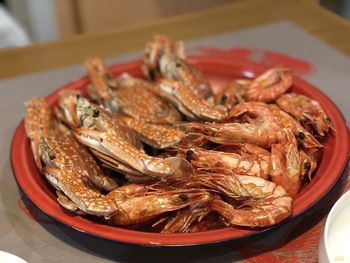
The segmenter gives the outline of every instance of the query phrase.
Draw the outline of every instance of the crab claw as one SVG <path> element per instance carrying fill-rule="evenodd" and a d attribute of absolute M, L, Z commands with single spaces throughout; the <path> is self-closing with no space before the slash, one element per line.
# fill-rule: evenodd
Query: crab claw
<path fill-rule="evenodd" d="M 45 167 L 44 172 L 46 178 L 50 183 L 53 186 L 58 190 L 63 192 L 66 196 L 76 204 L 77 208 L 86 213 L 94 215 L 101 216 L 109 217 L 113 215 L 117 209 L 113 201 L 105 198 L 94 189 L 78 179 L 77 172 L 72 170 L 64 169 L 59 169 L 51 167 Z"/>
<path fill-rule="evenodd" d="M 73 134 L 77 140 L 91 148 L 109 157 L 127 165 L 136 170 L 151 176 L 155 177 L 171 175 L 175 172 L 171 165 L 163 161 L 163 159 L 150 156 L 140 151 L 124 140 L 120 137 L 110 133 L 86 129 L 80 129 L 78 128 L 73 130 Z"/>
<path fill-rule="evenodd" d="M 80 125 L 80 121 L 76 113 L 77 103 L 78 99 L 81 95 L 81 93 L 77 91 L 73 90 L 64 90 L 59 93 L 59 103 L 58 101 L 59 108 L 58 113 L 63 113 L 61 114 L 60 114 L 62 121 L 66 123 L 70 126 L 78 126 Z"/>

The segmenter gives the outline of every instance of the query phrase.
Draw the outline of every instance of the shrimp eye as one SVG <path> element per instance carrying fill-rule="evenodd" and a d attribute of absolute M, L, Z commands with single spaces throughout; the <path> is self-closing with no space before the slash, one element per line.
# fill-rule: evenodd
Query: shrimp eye
<path fill-rule="evenodd" d="M 306 136 L 305 135 L 303 132 L 299 132 L 299 138 L 303 140 L 303 138 L 304 140 Z"/>
<path fill-rule="evenodd" d="M 185 202 L 186 201 L 189 199 L 188 195 L 184 194 L 180 194 L 179 197 L 181 200 Z"/>
<path fill-rule="evenodd" d="M 327 123 L 331 123 L 331 118 L 330 117 L 326 117 L 326 121 Z"/>
<path fill-rule="evenodd" d="M 98 109 L 94 109 L 93 112 L 93 116 L 94 118 L 98 118 L 100 114 L 100 113 Z"/>
<path fill-rule="evenodd" d="M 185 153 L 187 157 L 191 157 L 194 153 L 194 151 L 192 150 L 187 150 Z"/>
<path fill-rule="evenodd" d="M 308 172 L 311 168 L 311 164 L 308 162 L 307 161 L 304 165 L 305 168 Z"/>
<path fill-rule="evenodd" d="M 222 103 L 226 102 L 227 98 L 227 95 L 225 94 L 221 96 L 221 101 Z"/>
<path fill-rule="evenodd" d="M 296 139 L 298 140 L 298 139 L 302 140 L 305 139 L 306 136 L 305 135 L 303 132 L 298 132 L 294 134 Z"/>
<path fill-rule="evenodd" d="M 181 65 L 181 63 L 179 62 L 177 62 L 175 63 L 176 67 L 180 67 Z"/>

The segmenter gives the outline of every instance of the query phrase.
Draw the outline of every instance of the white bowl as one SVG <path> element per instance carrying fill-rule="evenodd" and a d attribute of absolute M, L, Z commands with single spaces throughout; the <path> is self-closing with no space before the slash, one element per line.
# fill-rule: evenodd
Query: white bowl
<path fill-rule="evenodd" d="M 350 191 L 347 191 L 334 205 L 331 210 L 327 218 L 326 223 L 321 236 L 318 252 L 318 263 L 331 263 L 335 262 L 337 263 L 350 262 Z"/>
<path fill-rule="evenodd" d="M 28 262 L 22 259 L 17 256 L 7 252 L 1 251 L 0 252 L 0 262 L 3 263 L 28 263 Z"/>

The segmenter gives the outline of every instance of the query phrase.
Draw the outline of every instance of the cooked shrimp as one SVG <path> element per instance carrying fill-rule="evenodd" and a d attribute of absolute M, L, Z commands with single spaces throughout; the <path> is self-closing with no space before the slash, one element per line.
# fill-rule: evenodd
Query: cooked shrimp
<path fill-rule="evenodd" d="M 260 102 L 246 102 L 238 105 L 231 110 L 225 120 L 225 122 L 232 122 L 230 123 L 225 123 L 217 124 L 211 123 L 207 124 L 191 123 L 193 124 L 181 125 L 189 132 L 201 132 L 208 136 L 210 140 L 216 143 L 223 144 L 246 143 L 254 144 L 260 147 L 268 148 L 279 139 L 281 128 L 275 115 L 270 110 L 267 104 Z"/>
<path fill-rule="evenodd" d="M 281 96 L 276 102 L 279 107 L 293 116 L 301 122 L 306 129 L 317 134 L 321 136 L 325 136 L 330 129 L 332 129 L 331 120 L 324 111 L 318 102 L 306 96 L 298 94 L 293 93 L 289 93 Z"/>
<path fill-rule="evenodd" d="M 279 123 L 283 128 L 287 128 L 291 130 L 291 131 L 295 136 L 299 144 L 308 149 L 318 149 L 323 147 L 312 134 L 302 127 L 300 123 L 292 117 L 292 116 L 278 108 L 276 105 L 270 105 L 270 110 L 277 116 Z"/>
<path fill-rule="evenodd" d="M 281 186 L 277 186 L 275 192 L 272 196 L 263 201 L 259 200 L 250 200 L 244 203 L 241 208 L 235 208 L 231 205 L 219 199 L 215 199 L 211 201 L 212 209 L 218 213 L 228 221 L 232 225 L 244 226 L 253 227 L 265 227 L 273 225 L 278 223 L 290 216 L 292 208 L 292 198 L 288 196 Z"/>
<path fill-rule="evenodd" d="M 124 201 L 116 202 L 118 209 L 117 213 L 111 218 L 116 225 L 137 225 L 145 223 L 154 218 L 164 213 L 180 209 L 192 204 L 209 200 L 210 196 L 208 192 L 198 189 L 178 189 L 171 191 L 167 191 L 141 196 L 131 197 Z"/>
<path fill-rule="evenodd" d="M 260 158 L 257 156 L 252 155 L 248 156 L 244 156 L 234 153 L 230 153 L 210 150 L 206 150 L 192 147 L 193 148 L 187 148 L 179 149 L 187 158 L 191 163 L 195 167 L 201 170 L 205 170 L 212 171 L 221 172 L 225 174 L 230 174 L 234 173 L 238 174 L 254 176 L 261 177 L 265 179 L 269 179 L 269 158 Z"/>
<path fill-rule="evenodd" d="M 285 219 L 291 214 L 292 208 L 292 199 L 286 191 L 279 185 L 261 178 L 250 176 L 234 175 L 236 174 L 228 175 L 211 173 L 205 174 L 195 174 L 194 180 L 201 186 L 205 186 L 229 197 L 233 198 L 240 203 L 235 207 L 219 199 L 215 198 L 210 201 L 212 209 L 218 213 L 228 221 L 232 225 L 236 225 L 254 227 L 264 227 L 273 225 Z"/>
<path fill-rule="evenodd" d="M 247 89 L 245 93 L 245 98 L 249 101 L 254 101 L 271 102 L 278 98 L 278 97 L 284 93 L 292 86 L 293 82 L 293 76 L 290 69 L 283 68 L 272 68 L 256 78 L 252 82 Z"/>
<path fill-rule="evenodd" d="M 302 162 L 298 148 L 298 144 L 293 134 L 290 130 L 286 129 L 284 131 L 284 136 L 278 144 L 273 144 L 271 147 L 271 154 L 272 169 L 270 173 L 272 181 L 280 185 L 293 197 L 297 195 L 299 191 L 300 187 L 302 168 Z"/>

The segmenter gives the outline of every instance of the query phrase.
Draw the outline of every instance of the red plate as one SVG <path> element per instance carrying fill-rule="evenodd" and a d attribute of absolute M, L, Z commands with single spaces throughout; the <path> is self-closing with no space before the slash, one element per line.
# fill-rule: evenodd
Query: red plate
<path fill-rule="evenodd" d="M 215 243 L 224 241 L 235 240 L 248 237 L 256 237 L 260 235 L 267 235 L 276 229 L 276 225 L 262 231 L 231 227 L 212 231 L 180 234 L 166 234 L 152 233 L 130 230 L 102 224 L 84 217 L 67 213 L 57 204 L 55 194 L 45 180 L 39 173 L 35 165 L 29 142 L 25 133 L 23 121 L 21 121 L 14 135 L 11 148 L 12 165 L 17 182 L 29 199 L 41 210 L 48 215 L 62 223 L 80 231 L 103 238 L 128 243 L 152 246 L 180 246 Z M 287 221 L 292 221 L 313 207 L 334 185 L 340 177 L 346 165 L 349 152 L 349 142 L 348 131 L 341 113 L 330 99 L 316 88 L 295 76 L 294 84 L 292 91 L 306 95 L 320 102 L 322 106 L 331 119 L 335 130 L 325 143 L 324 152 L 318 171 L 312 180 L 301 192 L 296 198 L 292 215 Z M 267 69 L 262 66 L 246 62 L 218 60 L 206 57 L 195 57 L 191 59 L 206 75 L 216 88 L 220 88 L 232 78 L 253 77 Z M 86 76 L 80 79 L 70 83 L 49 95 L 47 100 L 51 106 L 56 104 L 58 91 L 62 89 L 74 89 L 85 91 L 89 81 Z M 115 76 L 126 71 L 134 76 L 143 76 L 140 69 L 141 61 L 112 66 L 111 70 Z"/>

